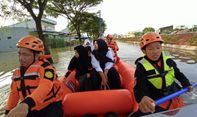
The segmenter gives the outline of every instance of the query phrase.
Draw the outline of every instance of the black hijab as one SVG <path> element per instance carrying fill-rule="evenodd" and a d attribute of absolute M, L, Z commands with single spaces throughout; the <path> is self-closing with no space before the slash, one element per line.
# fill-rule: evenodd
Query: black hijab
<path fill-rule="evenodd" d="M 88 56 L 88 52 L 86 48 L 84 46 L 80 45 L 79 45 L 75 47 L 74 46 L 74 50 L 76 50 L 78 52 L 80 61 L 84 61 L 87 60 Z"/>
<path fill-rule="evenodd" d="M 113 60 L 112 60 L 106 56 L 106 55 L 108 51 L 108 46 L 106 42 L 102 39 L 101 39 L 94 40 L 97 42 L 98 48 L 98 49 L 93 51 L 93 53 L 97 60 L 101 61 L 99 62 L 105 62 L 103 63 L 109 62 L 113 62 Z"/>
<path fill-rule="evenodd" d="M 91 60 L 88 54 L 88 53 L 87 49 L 83 46 L 81 45 L 77 45 L 79 46 L 74 47 L 74 51 L 75 50 L 78 52 L 79 56 L 77 59 L 75 56 L 76 62 L 76 67 L 78 71 L 79 72 L 83 72 L 81 73 L 82 75 L 84 71 L 85 74 L 91 66 Z"/>

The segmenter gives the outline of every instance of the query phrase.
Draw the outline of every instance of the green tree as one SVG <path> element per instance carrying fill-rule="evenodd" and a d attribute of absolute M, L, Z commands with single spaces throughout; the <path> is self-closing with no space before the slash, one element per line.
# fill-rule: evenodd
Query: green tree
<path fill-rule="evenodd" d="M 94 7 L 102 2 L 104 0 L 53 0 L 49 6 L 48 7 L 47 13 L 48 13 L 53 16 L 57 16 L 62 15 L 67 17 L 69 21 L 73 26 L 76 31 L 77 34 L 80 41 L 81 43 L 81 26 L 86 20 L 86 16 L 84 16 L 85 13 L 83 12 L 87 12 L 89 8 Z"/>
<path fill-rule="evenodd" d="M 26 15 L 26 13 L 30 14 L 30 15 L 35 22 L 37 31 L 39 38 L 43 40 L 45 48 L 45 54 L 50 54 L 50 52 L 45 42 L 45 38 L 44 37 L 42 28 L 41 21 L 42 18 L 47 4 L 49 0 L 2 0 L 0 3 L 1 7 L 1 11 L 6 15 L 9 17 L 11 17 L 14 13 L 14 16 L 18 16 L 19 17 L 25 15 Z M 12 7 L 8 6 L 10 5 L 5 2 L 8 1 L 8 3 L 12 3 L 13 4 Z M 24 9 L 27 11 L 22 10 L 20 9 Z"/>
<path fill-rule="evenodd" d="M 135 37 L 138 37 L 143 35 L 143 32 L 134 32 Z"/>
<path fill-rule="evenodd" d="M 145 34 L 146 33 L 151 32 L 155 32 L 155 29 L 151 27 L 147 27 L 145 28 L 144 28 L 142 32 Z"/>
<path fill-rule="evenodd" d="M 197 25 L 194 25 L 192 30 L 194 31 L 192 32 L 197 32 Z"/>
<path fill-rule="evenodd" d="M 101 24 L 102 30 L 102 34 L 106 29 L 106 25 L 103 19 L 99 19 L 101 18 L 96 15 L 97 14 L 91 13 L 86 13 L 83 15 L 87 18 L 86 19 L 81 25 L 81 31 L 85 32 L 90 36 L 95 39 L 96 37 L 97 39 L 100 35 L 100 31 L 99 33 L 100 25 L 99 27 L 100 20 L 102 21 Z"/>

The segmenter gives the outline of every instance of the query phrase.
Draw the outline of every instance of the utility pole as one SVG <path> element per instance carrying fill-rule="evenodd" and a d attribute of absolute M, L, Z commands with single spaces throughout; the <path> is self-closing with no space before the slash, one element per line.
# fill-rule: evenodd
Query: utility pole
<path fill-rule="evenodd" d="M 99 17 L 99 37 L 102 37 L 103 36 L 102 31 L 102 21 L 101 14 L 101 10 L 98 11 Z"/>

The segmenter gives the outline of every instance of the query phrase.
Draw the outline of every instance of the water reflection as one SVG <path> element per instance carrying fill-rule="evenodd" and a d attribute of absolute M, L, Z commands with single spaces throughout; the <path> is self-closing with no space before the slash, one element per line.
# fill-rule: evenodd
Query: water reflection
<path fill-rule="evenodd" d="M 136 44 L 132 44 L 128 43 L 118 42 L 119 48 L 118 55 L 121 59 L 122 60 L 123 60 L 133 65 L 136 65 L 134 64 L 136 59 L 142 56 L 143 56 L 143 54 L 140 49 L 138 45 Z"/>
<path fill-rule="evenodd" d="M 68 50 L 70 51 L 66 51 L 58 52 L 58 57 L 59 59 L 57 64 L 55 64 L 55 65 L 57 72 L 58 76 L 62 76 L 65 75 L 67 68 L 68 65 L 71 59 L 74 55 L 74 51 Z"/>
<path fill-rule="evenodd" d="M 1 72 L 2 74 L 0 76 L 0 88 L 5 86 L 11 83 L 11 79 L 12 73 L 14 71 L 9 71 L 11 72 Z"/>

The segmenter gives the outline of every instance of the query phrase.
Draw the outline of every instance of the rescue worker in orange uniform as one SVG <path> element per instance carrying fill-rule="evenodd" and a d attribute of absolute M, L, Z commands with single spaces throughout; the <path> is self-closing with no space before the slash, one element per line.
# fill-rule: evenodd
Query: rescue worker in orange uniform
<path fill-rule="evenodd" d="M 138 111 L 135 115 L 135 116 L 139 116 L 149 114 L 154 112 L 158 112 L 166 110 L 178 108 L 184 106 L 184 105 L 183 101 L 181 97 L 177 97 L 166 102 L 158 106 L 154 106 L 154 100 L 156 100 L 176 92 L 177 91 L 181 89 L 181 88 L 175 81 L 175 79 L 177 79 L 183 87 L 189 87 L 189 91 L 192 91 L 193 89 L 189 81 L 186 77 L 178 68 L 175 62 L 170 57 L 165 54 L 165 52 L 162 52 L 162 45 L 163 41 L 162 37 L 158 34 L 154 32 L 150 32 L 145 34 L 141 37 L 140 43 L 140 47 L 145 56 L 141 57 L 136 60 L 136 69 L 135 73 L 136 81 L 136 85 L 134 89 L 134 91 L 137 102 L 139 102 L 139 107 L 140 111 Z"/>
<path fill-rule="evenodd" d="M 119 48 L 116 42 L 113 38 L 113 35 L 112 34 L 108 34 L 106 38 L 106 39 L 108 46 L 109 47 L 113 50 L 114 54 L 115 61 L 117 62 L 121 59 L 118 57 L 117 51 L 119 50 Z"/>
<path fill-rule="evenodd" d="M 17 44 L 18 49 L 19 47 L 19 51 L 18 51 L 20 67 L 16 69 L 15 70 L 12 77 L 11 89 L 9 97 L 6 108 L 6 117 L 63 117 L 62 102 L 61 104 L 62 98 L 62 92 L 60 89 L 60 82 L 57 78 L 56 71 L 55 69 L 42 55 L 44 48 L 43 42 L 38 38 L 33 36 L 24 36 Z"/>

